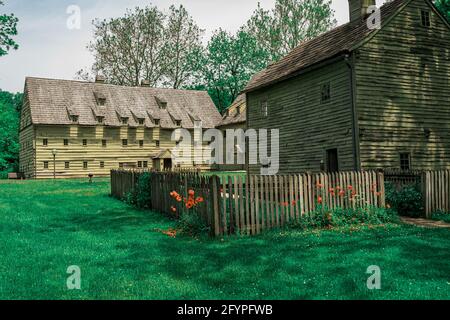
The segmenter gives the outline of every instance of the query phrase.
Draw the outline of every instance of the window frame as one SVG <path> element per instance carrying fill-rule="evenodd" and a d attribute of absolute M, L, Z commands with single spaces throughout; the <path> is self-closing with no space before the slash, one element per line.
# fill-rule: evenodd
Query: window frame
<path fill-rule="evenodd" d="M 43 140 L 42 145 L 46 147 L 48 147 L 48 138 L 43 138 Z"/>
<path fill-rule="evenodd" d="M 260 112 L 261 118 L 265 118 L 264 119 L 268 118 L 269 114 L 269 110 L 268 101 L 267 99 L 260 101 Z"/>
<path fill-rule="evenodd" d="M 82 142 L 83 147 L 87 147 L 88 145 L 88 140 L 87 139 L 83 139 Z"/>
<path fill-rule="evenodd" d="M 83 170 L 88 170 L 89 168 L 89 166 L 88 161 L 83 161 Z"/>
<path fill-rule="evenodd" d="M 66 161 L 64 164 L 65 170 L 71 169 L 70 168 L 70 162 Z"/>
<path fill-rule="evenodd" d="M 331 91 L 331 83 L 330 81 L 321 84 L 321 103 L 323 104 L 328 103 L 330 102 L 332 98 Z M 326 91 L 328 92 L 325 92 Z"/>
<path fill-rule="evenodd" d="M 128 147 L 128 139 L 122 139 L 122 147 Z"/>
<path fill-rule="evenodd" d="M 44 161 L 43 164 L 43 169 L 45 170 L 49 170 L 49 161 Z"/>
<path fill-rule="evenodd" d="M 102 148 L 106 148 L 107 146 L 107 140 L 103 139 L 102 142 Z"/>
<path fill-rule="evenodd" d="M 412 153 L 410 152 L 400 152 L 399 154 L 400 170 L 405 171 L 413 170 L 412 169 Z M 404 164 L 407 160 L 407 162 L 408 165 L 406 169 L 405 168 Z M 408 158 L 406 159 L 404 158 L 405 155 Z"/>
<path fill-rule="evenodd" d="M 104 169 L 105 167 L 105 162 L 104 161 L 100 161 L 99 165 L 100 169 Z"/>
<path fill-rule="evenodd" d="M 139 140 L 139 148 L 143 148 L 144 146 L 144 140 Z"/>
<path fill-rule="evenodd" d="M 420 14 L 421 26 L 425 28 L 430 28 L 431 26 L 431 12 L 430 10 L 420 9 Z"/>

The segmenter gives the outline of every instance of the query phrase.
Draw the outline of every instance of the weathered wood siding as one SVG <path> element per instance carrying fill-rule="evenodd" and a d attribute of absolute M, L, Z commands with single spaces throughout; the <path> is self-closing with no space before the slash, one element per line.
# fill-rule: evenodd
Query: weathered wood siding
<path fill-rule="evenodd" d="M 149 169 L 153 167 L 153 157 L 157 155 L 163 150 L 175 148 L 175 142 L 171 140 L 173 130 L 120 127 L 106 127 L 102 126 L 92 127 L 68 126 L 56 126 L 36 126 L 36 178 L 52 178 L 54 173 L 53 158 L 52 150 L 57 149 L 56 164 L 56 174 L 57 178 L 87 177 L 91 172 L 95 176 L 108 176 L 111 169 L 119 169 L 119 163 L 132 164 L 137 168 L 140 161 L 143 167 L 145 160 Z M 182 164 L 181 168 L 192 168 L 193 165 Z M 122 139 L 128 139 L 127 147 L 123 145 Z M 64 146 L 64 139 L 68 139 L 68 146 Z M 145 141 L 143 146 L 138 145 L 140 140 Z M 106 147 L 103 146 L 102 140 L 106 140 Z M 83 145 L 83 140 L 87 140 L 87 146 Z M 160 141 L 160 145 L 156 146 L 156 140 Z M 208 167 L 203 166 L 199 168 L 206 170 Z M 84 167 L 84 161 L 88 164 L 87 168 Z M 48 144 L 44 146 L 44 140 L 47 140 Z M 47 161 L 49 168 L 44 168 Z M 70 166 L 66 169 L 66 161 Z M 101 168 L 101 162 L 105 164 Z"/>
<path fill-rule="evenodd" d="M 321 161 L 326 162 L 326 150 L 338 148 L 339 170 L 353 170 L 355 166 L 353 151 L 353 115 L 351 105 L 351 74 L 349 68 L 343 60 L 309 72 L 261 90 L 248 93 L 247 98 L 248 111 L 247 116 L 248 128 L 255 129 L 280 129 L 280 174 L 284 174 L 308 171 L 319 171 Z M 331 100 L 322 104 L 321 99 L 322 85 L 329 82 L 331 86 Z M 268 100 L 268 118 L 262 118 L 260 104 L 264 100 Z M 248 167 L 251 174 L 258 174 L 261 167 L 252 165 Z"/>
<path fill-rule="evenodd" d="M 19 160 L 19 170 L 24 174 L 26 178 L 33 178 L 35 175 L 35 139 L 34 128 L 32 124 L 29 101 L 25 90 L 24 101 L 22 105 L 21 111 L 19 131 L 19 141 L 20 145 Z"/>
<path fill-rule="evenodd" d="M 389 168 L 400 168 L 400 153 L 411 153 L 411 161 L 412 169 L 450 169 L 450 30 L 438 17 L 424 0 L 414 0 L 398 15 L 374 37 L 359 50 L 356 65 L 357 106 L 359 122 L 360 146 L 362 169 Z M 431 28 L 426 28 L 421 25 L 421 9 L 431 10 Z M 425 133 L 427 129 L 431 130 L 428 139 Z"/>

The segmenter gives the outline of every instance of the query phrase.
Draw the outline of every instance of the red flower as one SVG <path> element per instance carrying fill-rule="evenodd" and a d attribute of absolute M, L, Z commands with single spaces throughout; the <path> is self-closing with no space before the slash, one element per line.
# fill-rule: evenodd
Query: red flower
<path fill-rule="evenodd" d="M 189 196 L 193 197 L 195 195 L 195 191 L 193 190 L 189 190 L 188 193 Z"/>
<path fill-rule="evenodd" d="M 323 203 L 323 199 L 320 195 L 317 200 L 318 202 L 318 204 L 322 204 Z"/>
<path fill-rule="evenodd" d="M 201 203 L 204 202 L 204 198 L 202 197 L 197 197 L 196 201 L 197 203 Z"/>
<path fill-rule="evenodd" d="M 348 190 L 353 190 L 353 186 L 351 185 L 349 185 L 348 188 Z"/>

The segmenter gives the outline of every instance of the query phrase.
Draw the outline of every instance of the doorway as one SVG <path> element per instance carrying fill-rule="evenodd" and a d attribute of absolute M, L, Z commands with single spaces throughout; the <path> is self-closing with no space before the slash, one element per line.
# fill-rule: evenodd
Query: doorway
<path fill-rule="evenodd" d="M 164 170 L 167 171 L 171 171 L 172 169 L 172 159 L 164 159 Z"/>

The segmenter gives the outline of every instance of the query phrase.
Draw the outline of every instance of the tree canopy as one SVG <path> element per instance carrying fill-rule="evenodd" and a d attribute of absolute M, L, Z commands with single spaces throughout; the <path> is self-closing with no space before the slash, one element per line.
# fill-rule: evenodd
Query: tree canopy
<path fill-rule="evenodd" d="M 0 90 L 0 167 L 0 171 L 11 170 L 17 170 L 18 159 L 19 155 L 19 141 L 18 137 L 19 133 L 19 116 L 22 103 L 22 94 L 14 94 Z"/>
<path fill-rule="evenodd" d="M 445 17 L 447 17 L 447 18 L 450 23 L 450 0 L 435 0 L 436 7 L 440 10 Z"/>
<path fill-rule="evenodd" d="M 17 50 L 19 46 L 14 40 L 13 37 L 17 35 L 17 28 L 18 18 L 13 14 L 0 14 L 0 57 L 5 55 L 11 50 Z M 0 0 L 0 7 L 4 4 L 2 0 Z"/>

